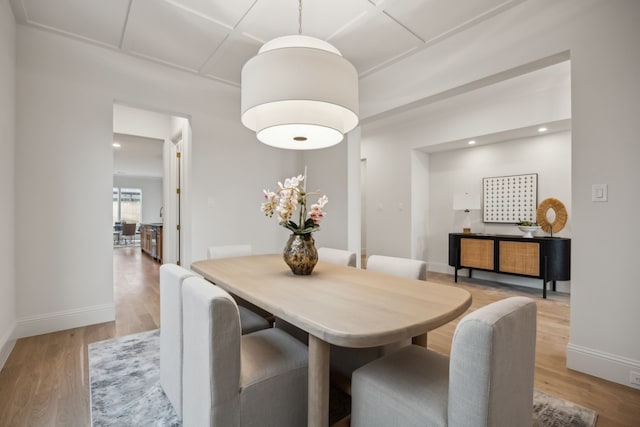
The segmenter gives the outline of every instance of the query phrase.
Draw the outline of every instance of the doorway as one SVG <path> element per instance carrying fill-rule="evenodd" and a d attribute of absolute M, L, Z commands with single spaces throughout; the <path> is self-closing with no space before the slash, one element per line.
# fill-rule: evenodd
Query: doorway
<path fill-rule="evenodd" d="M 122 189 L 137 189 L 139 193 L 139 217 L 134 244 L 124 248 L 134 255 L 143 254 L 159 264 L 166 263 L 183 263 L 186 243 L 184 221 L 186 209 L 186 187 L 187 155 L 190 144 L 190 126 L 187 118 L 116 103 L 113 108 L 113 171 L 114 193 L 123 194 Z M 114 243 L 119 238 L 114 219 Z M 114 263 L 114 278 L 118 277 L 117 267 Z M 120 250 L 122 245 L 114 244 L 114 250 Z M 114 211 L 122 212 L 122 207 L 118 206 Z"/>

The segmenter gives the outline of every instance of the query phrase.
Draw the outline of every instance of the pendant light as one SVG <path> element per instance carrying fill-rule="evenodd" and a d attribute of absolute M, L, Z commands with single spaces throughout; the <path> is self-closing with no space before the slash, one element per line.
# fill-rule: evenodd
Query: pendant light
<path fill-rule="evenodd" d="M 264 44 L 256 56 L 250 59 L 242 68 L 241 95 L 241 120 L 244 126 L 256 132 L 258 140 L 273 147 L 301 150 L 323 148 L 335 145 L 343 140 L 344 135 L 358 125 L 358 74 L 352 64 L 344 58 L 334 46 L 322 40 L 302 35 L 302 0 L 299 0 L 299 34 L 276 38 Z"/>

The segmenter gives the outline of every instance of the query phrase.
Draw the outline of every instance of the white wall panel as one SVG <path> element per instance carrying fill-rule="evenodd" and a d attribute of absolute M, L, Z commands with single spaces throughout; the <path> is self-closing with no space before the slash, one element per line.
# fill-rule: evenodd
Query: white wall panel
<path fill-rule="evenodd" d="M 561 2 L 543 0 L 523 3 L 495 17 L 361 80 L 361 114 L 367 117 L 562 52 L 570 51 L 572 87 L 572 274 L 571 331 L 567 366 L 628 385 L 629 369 L 640 367 L 640 342 L 634 339 L 636 325 L 640 324 L 640 313 L 636 307 L 640 294 L 640 288 L 623 267 L 633 265 L 640 256 L 640 250 L 628 226 L 636 222 L 640 206 L 636 185 L 640 180 L 640 170 L 636 164 L 640 154 L 637 137 L 640 133 L 640 122 L 634 116 L 640 109 L 640 88 L 637 77 L 640 73 L 640 51 L 636 48 L 640 35 L 640 2 L 628 0 L 605 2 L 594 0 L 569 0 Z M 609 203 L 591 203 L 591 185 L 609 183 Z"/>
<path fill-rule="evenodd" d="M 18 29 L 18 109 L 16 166 L 18 198 L 16 228 L 21 230 L 16 249 L 18 292 L 18 336 L 22 321 L 26 333 L 42 333 L 68 326 L 68 312 L 81 313 L 91 307 L 100 307 L 102 321 L 112 320 L 113 292 L 111 214 L 113 105 L 115 100 L 124 104 L 190 117 L 193 131 L 192 166 L 189 175 L 191 212 L 186 219 L 191 231 L 187 238 L 188 251 L 194 259 L 206 258 L 206 246 L 234 241 L 248 241 L 263 253 L 281 251 L 285 242 L 276 224 L 265 224 L 259 210 L 263 187 L 279 179 L 297 166 L 298 154 L 269 148 L 257 142 L 253 133 L 241 126 L 239 118 L 239 90 L 209 80 L 27 27 Z M 74 326 L 96 321 L 96 316 L 73 316 Z M 39 268 L 33 269 L 33 260 L 38 260 Z M 47 319 L 36 325 L 33 319 Z"/>
<path fill-rule="evenodd" d="M 14 245 L 15 231 L 15 172 L 14 159 L 15 147 L 16 53 L 16 27 L 11 9 L 8 2 L 0 2 L 0 153 L 0 197 L 3 202 L 0 211 L 0 223 L 4 225 L 3 237 L 0 241 L 0 370 L 13 346 L 12 335 L 15 327 L 16 309 L 15 249 Z"/>

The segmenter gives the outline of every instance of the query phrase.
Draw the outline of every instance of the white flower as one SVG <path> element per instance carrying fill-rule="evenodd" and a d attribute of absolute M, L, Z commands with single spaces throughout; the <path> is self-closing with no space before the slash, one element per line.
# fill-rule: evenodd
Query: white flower
<path fill-rule="evenodd" d="M 299 189 L 300 185 L 306 177 L 302 175 L 298 175 L 284 180 L 284 184 L 278 181 L 278 190 L 274 192 L 267 190 L 263 190 L 265 200 L 261 205 L 261 210 L 270 218 L 277 211 L 279 223 L 296 234 L 306 234 L 318 230 L 321 219 L 326 215 L 321 209 L 329 202 L 326 194 L 319 198 L 316 204 L 311 205 L 309 213 L 307 210 L 307 196 L 318 193 L 305 193 L 304 189 Z M 300 207 L 298 223 L 292 220 L 294 211 Z"/>

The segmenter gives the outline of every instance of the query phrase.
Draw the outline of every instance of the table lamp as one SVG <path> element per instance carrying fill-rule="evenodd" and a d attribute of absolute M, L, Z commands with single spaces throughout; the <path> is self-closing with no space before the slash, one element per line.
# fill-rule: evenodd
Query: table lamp
<path fill-rule="evenodd" d="M 471 229 L 470 210 L 481 210 L 480 195 L 468 193 L 464 192 L 466 193 L 454 194 L 453 203 L 453 210 L 461 210 L 465 212 L 465 216 L 463 224 L 463 233 L 471 233 Z"/>

